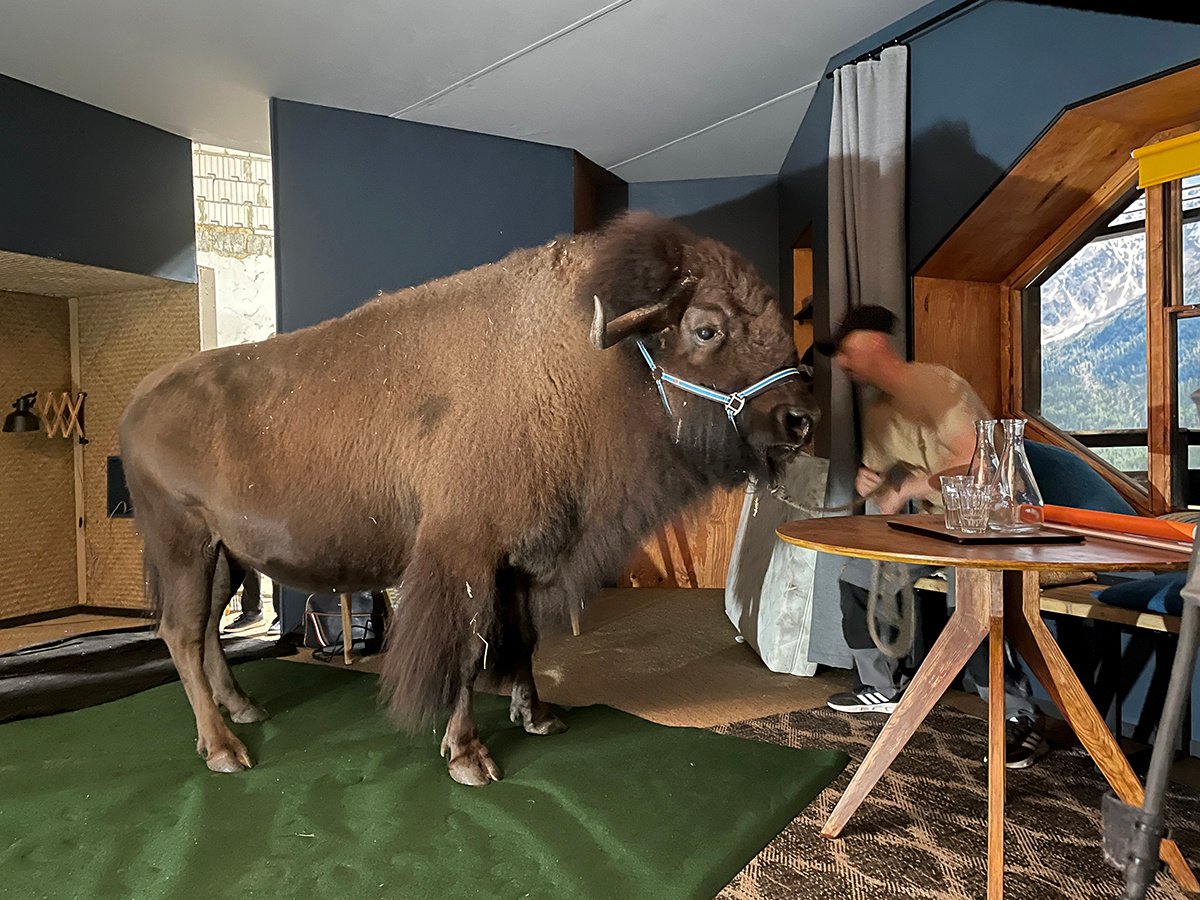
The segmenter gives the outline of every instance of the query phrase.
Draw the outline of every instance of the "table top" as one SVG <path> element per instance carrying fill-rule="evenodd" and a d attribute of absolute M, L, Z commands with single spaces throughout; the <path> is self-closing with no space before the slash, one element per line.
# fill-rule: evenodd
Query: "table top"
<path fill-rule="evenodd" d="M 798 546 L 839 555 L 911 564 L 1001 570 L 1067 570 L 1096 571 L 1185 569 L 1190 561 L 1187 553 L 1088 537 L 1083 543 L 1069 544 L 1004 543 L 1000 544 L 958 544 L 889 527 L 886 520 L 897 516 L 861 515 L 810 519 L 786 522 L 776 530 L 781 539 Z M 942 516 L 912 516 L 913 521 L 940 521 Z"/>

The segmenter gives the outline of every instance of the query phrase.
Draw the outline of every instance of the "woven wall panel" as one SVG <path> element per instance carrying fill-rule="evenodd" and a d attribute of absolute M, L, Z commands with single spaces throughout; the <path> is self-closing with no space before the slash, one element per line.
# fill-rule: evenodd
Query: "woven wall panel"
<path fill-rule="evenodd" d="M 101 295 L 117 296 L 122 292 L 168 286 L 178 283 L 150 276 L 121 272 L 59 260 L 33 256 L 0 250 L 0 291 L 22 292 L 39 296 L 62 298 Z"/>
<path fill-rule="evenodd" d="M 75 553 L 73 448 L 70 439 L 34 434 L 0 434 L 0 620 L 72 606 L 78 604 Z M 70 390 L 69 321 L 66 300 L 0 292 L 0 417 L 12 412 L 10 404 L 20 395 L 34 389 L 40 394 Z"/>
<path fill-rule="evenodd" d="M 87 444 L 84 449 L 88 600 L 91 605 L 138 609 L 145 606 L 140 543 L 132 519 L 107 517 L 106 457 L 118 454 L 116 425 L 135 387 L 147 374 L 163 365 L 183 359 L 199 350 L 199 312 L 196 286 L 176 284 L 120 294 L 83 298 L 79 302 L 81 388 L 88 393 L 86 413 Z"/>

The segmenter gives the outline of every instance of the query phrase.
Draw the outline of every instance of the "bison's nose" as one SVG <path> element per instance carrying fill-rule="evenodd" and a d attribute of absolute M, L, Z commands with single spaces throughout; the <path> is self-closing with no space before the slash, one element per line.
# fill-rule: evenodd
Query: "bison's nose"
<path fill-rule="evenodd" d="M 777 408 L 776 415 L 777 421 L 780 427 L 780 432 L 785 438 L 786 442 L 799 446 L 804 444 L 810 436 L 814 423 L 810 411 L 800 406 L 785 405 Z"/>

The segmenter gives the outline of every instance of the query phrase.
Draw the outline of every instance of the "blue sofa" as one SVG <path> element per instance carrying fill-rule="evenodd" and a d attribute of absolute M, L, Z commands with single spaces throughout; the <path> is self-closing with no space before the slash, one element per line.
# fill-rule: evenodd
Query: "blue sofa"
<path fill-rule="evenodd" d="M 1134 514 L 1134 510 L 1108 482 L 1076 455 L 1055 446 L 1030 441 L 1025 444 L 1028 458 L 1044 500 L 1048 504 L 1113 513 Z M 1150 576 L 1125 579 L 1098 592 L 1097 600 L 1125 608 L 1177 616 L 1182 612 L 1181 590 L 1186 578 L 1186 572 L 1173 572 Z"/>

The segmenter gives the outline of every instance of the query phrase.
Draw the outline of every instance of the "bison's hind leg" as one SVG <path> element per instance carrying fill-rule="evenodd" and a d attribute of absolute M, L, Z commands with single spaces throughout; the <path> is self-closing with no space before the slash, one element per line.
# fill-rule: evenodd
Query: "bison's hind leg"
<path fill-rule="evenodd" d="M 219 550 L 215 566 L 212 585 L 212 599 L 205 636 L 204 669 L 212 690 L 214 701 L 225 708 L 234 723 L 252 723 L 266 720 L 270 714 L 242 691 L 231 670 L 220 642 L 219 627 L 221 614 L 237 590 L 248 578 L 257 579 L 258 573 L 246 570 L 230 557 L 223 545 Z"/>
<path fill-rule="evenodd" d="M 531 608 L 529 578 L 518 569 L 506 568 L 500 571 L 497 580 L 497 616 L 502 628 L 502 651 L 505 668 L 511 672 L 512 680 L 510 718 L 513 723 L 521 725 L 526 732 L 537 735 L 557 734 L 566 730 L 566 726 L 553 712 L 552 707 L 539 698 L 533 674 L 533 654 L 539 639 Z"/>
<path fill-rule="evenodd" d="M 213 578 L 217 560 L 216 550 L 204 535 L 175 533 L 166 545 L 154 548 L 147 544 L 147 553 L 153 553 L 161 612 L 159 633 L 166 644 L 178 672 L 195 717 L 197 736 L 196 749 L 211 770 L 226 773 L 241 771 L 253 765 L 247 749 L 226 724 L 214 699 L 214 693 L 206 669 L 206 635 L 211 615 Z"/>

